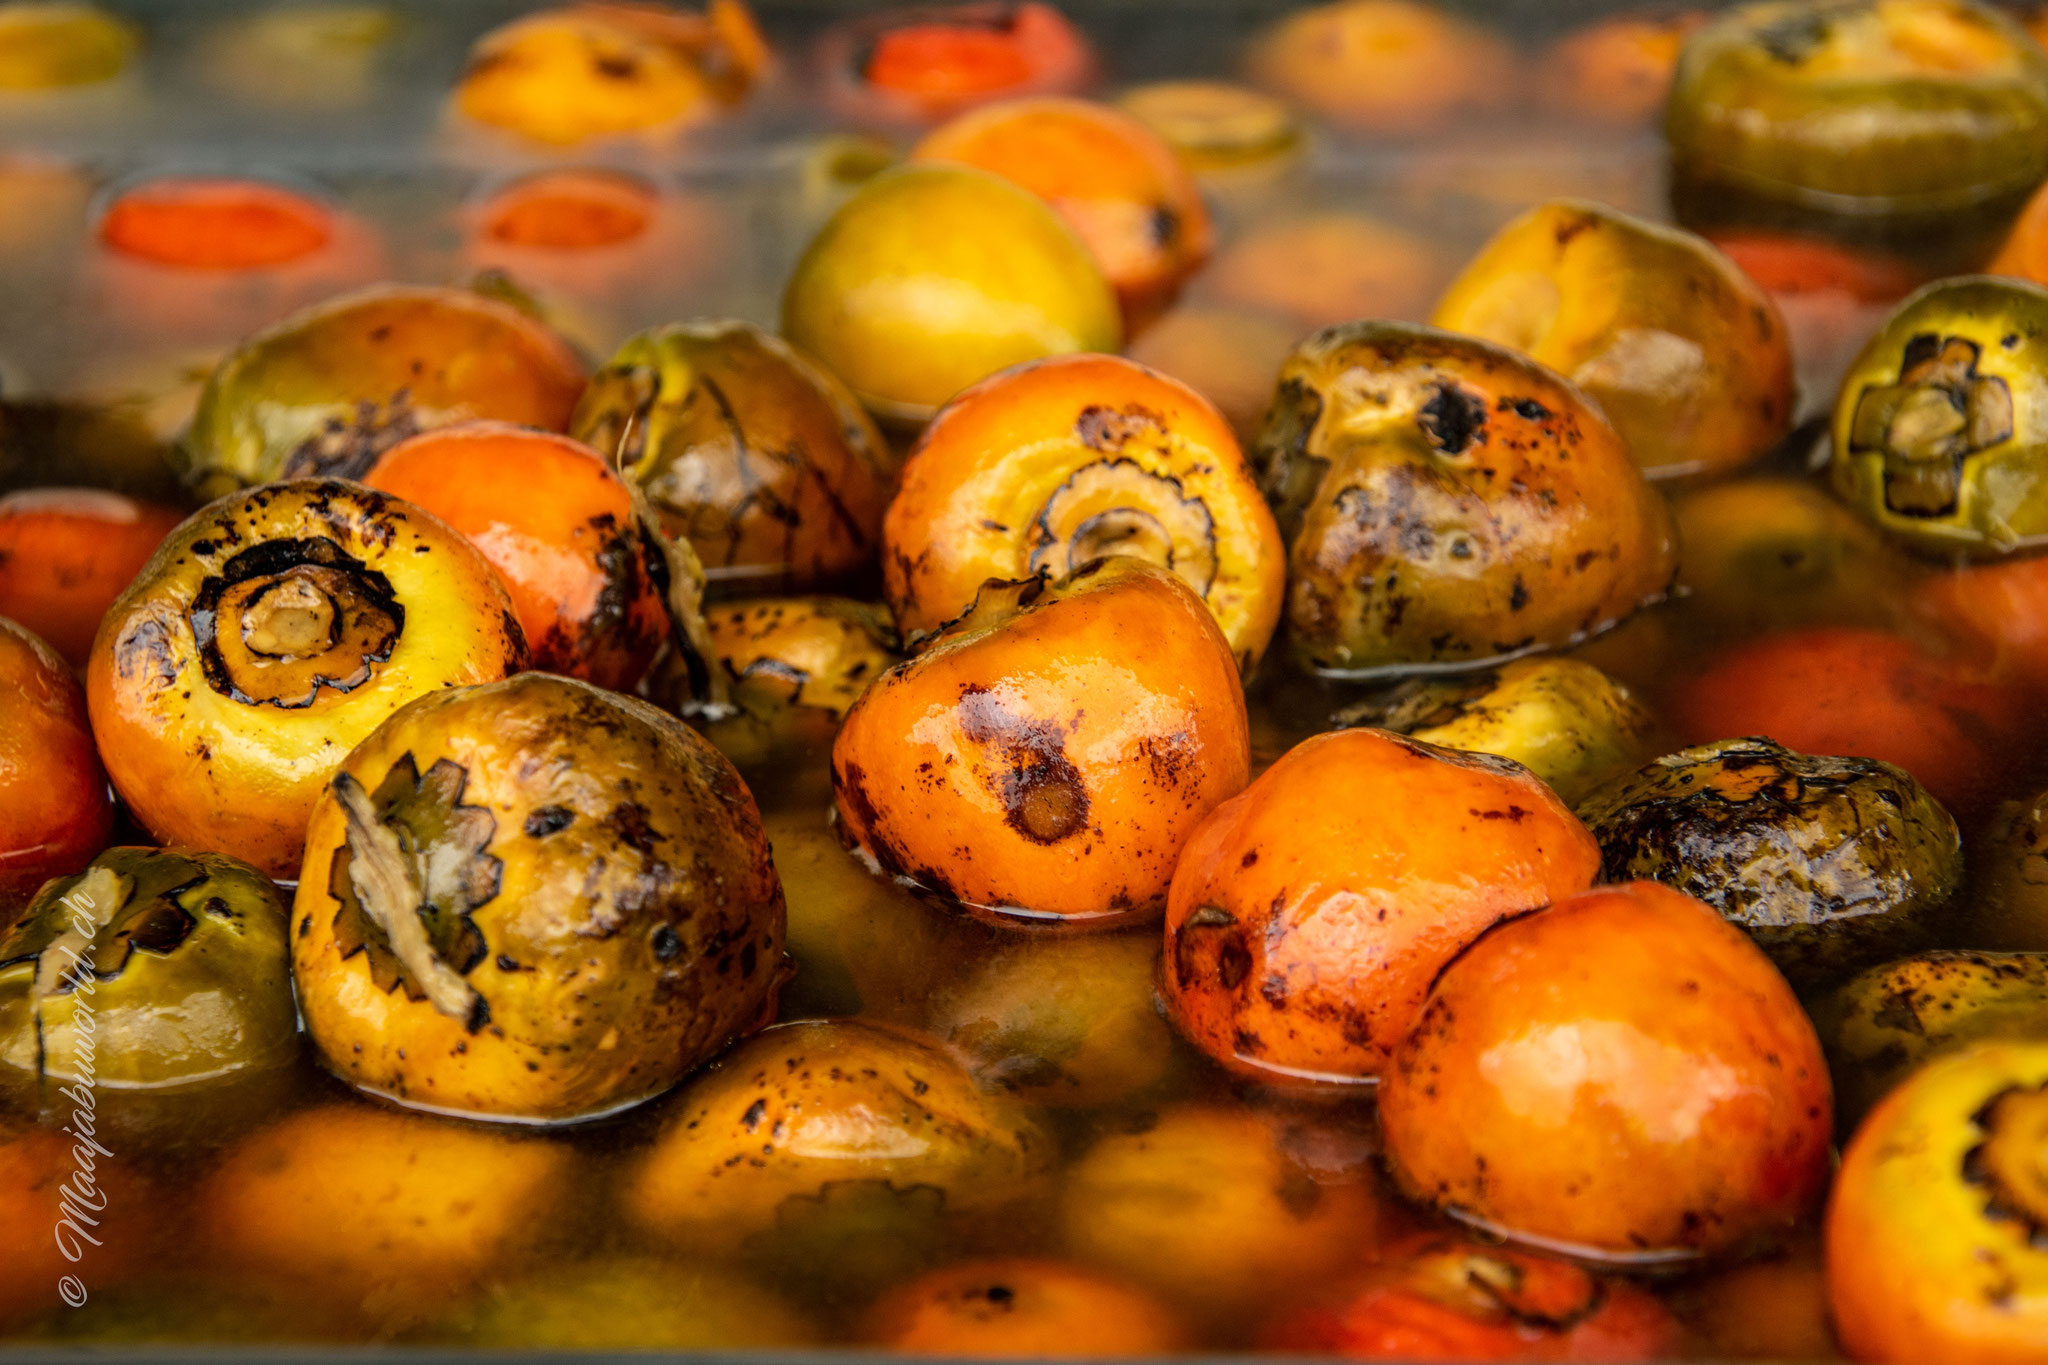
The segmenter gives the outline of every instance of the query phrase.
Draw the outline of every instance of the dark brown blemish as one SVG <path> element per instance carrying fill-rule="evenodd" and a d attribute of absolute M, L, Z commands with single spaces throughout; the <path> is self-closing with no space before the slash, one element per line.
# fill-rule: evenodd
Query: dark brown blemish
<path fill-rule="evenodd" d="M 1086 828 L 1091 806 L 1080 771 L 1065 754 L 1062 732 L 1052 724 L 1015 715 L 987 688 L 964 688 L 957 711 L 962 732 L 971 742 L 997 749 L 998 768 L 990 785 L 1004 805 L 1006 823 L 1034 842 L 1051 845 Z"/>

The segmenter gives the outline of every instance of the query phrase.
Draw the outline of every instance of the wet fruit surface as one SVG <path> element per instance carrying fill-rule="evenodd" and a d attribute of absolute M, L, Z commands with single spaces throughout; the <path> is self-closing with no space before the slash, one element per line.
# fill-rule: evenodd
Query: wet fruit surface
<path fill-rule="evenodd" d="M 27 902 L 46 878 L 79 871 L 105 843 L 113 821 L 105 781 L 89 724 L 85 698 L 69 667 L 45 642 L 12 622 L 0 618 L 0 778 L 0 915 L 8 915 Z"/>

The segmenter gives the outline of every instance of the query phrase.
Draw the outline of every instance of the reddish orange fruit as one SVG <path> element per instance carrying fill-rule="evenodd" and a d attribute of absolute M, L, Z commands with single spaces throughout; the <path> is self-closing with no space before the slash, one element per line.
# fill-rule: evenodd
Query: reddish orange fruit
<path fill-rule="evenodd" d="M 78 488 L 38 488 L 0 496 L 0 617 L 10 618 L 46 640 L 75 667 L 84 667 L 100 619 L 182 517 L 178 511 L 106 491 Z"/>

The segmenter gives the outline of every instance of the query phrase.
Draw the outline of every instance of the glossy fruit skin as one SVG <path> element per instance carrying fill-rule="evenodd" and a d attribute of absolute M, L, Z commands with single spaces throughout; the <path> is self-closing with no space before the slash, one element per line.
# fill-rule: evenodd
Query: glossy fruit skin
<path fill-rule="evenodd" d="M 317 1105 L 296 1111 L 232 1147 L 197 1188 L 194 1216 L 197 1246 L 210 1260 L 233 1267 L 248 1282 L 300 1287 L 316 1300 L 340 1294 L 376 1311 L 417 1313 L 516 1266 L 542 1236 L 567 1196 L 573 1156 L 563 1144 L 524 1135 L 512 1136 L 358 1103 Z"/>
<path fill-rule="evenodd" d="M 13 622 L 0 617 L 0 917 L 24 905 L 46 879 L 79 871 L 103 848 L 112 824 L 112 809 L 88 717 L 86 698 L 68 665 L 43 640 Z"/>
<path fill-rule="evenodd" d="M 658 1238 L 696 1249 L 728 1248 L 824 1205 L 834 1186 L 858 1184 L 905 1192 L 920 1188 L 935 1196 L 935 1215 L 1000 1210 L 1039 1186 L 1056 1156 L 1050 1138 L 1021 1105 L 981 1091 L 950 1053 L 919 1035 L 855 1020 L 780 1024 L 731 1052 L 679 1098 L 653 1147 L 628 1178 L 622 1192 L 626 1217 Z"/>
<path fill-rule="evenodd" d="M 287 1065 L 298 1057 L 297 1016 L 292 997 L 283 900 L 269 880 L 247 865 L 221 855 L 126 847 L 103 852 L 81 876 L 51 880 L 0 943 L 0 1069 L 53 1087 L 74 1082 L 123 1090 L 176 1089 Z M 76 988 L 80 973 L 67 950 L 89 960 L 93 987 L 89 1001 Z"/>
<path fill-rule="evenodd" d="M 616 1111 L 661 1092 L 773 1015 L 775 990 L 784 976 L 785 905 L 753 799 L 731 766 L 677 719 L 633 699 L 547 674 L 526 674 L 493 685 L 437 691 L 394 715 L 352 751 L 313 810 L 294 912 L 294 970 L 308 1031 L 332 1070 L 358 1088 L 410 1106 L 488 1118 L 557 1122 Z M 364 879 L 373 847 L 349 812 L 345 783 L 368 795 L 380 824 L 401 841 L 418 910 L 374 901 Z M 391 916 L 414 913 L 427 941 L 409 950 Z"/>
<path fill-rule="evenodd" d="M 573 3 L 522 17 L 487 33 L 475 43 L 453 104 L 464 117 L 545 146 L 563 148 L 598 139 L 672 132 L 713 118 L 745 98 L 768 58 L 766 47 L 746 8 L 735 0 L 713 0 L 706 15 L 630 3 Z"/>
<path fill-rule="evenodd" d="M 1685 494 L 1673 503 L 1678 539 L 1683 549 L 1677 582 L 1683 593 L 1680 611 L 1716 634 L 1739 639 L 1789 627 L 1826 624 L 1885 625 L 1898 620 L 1909 574 L 1900 554 L 1878 531 L 1819 486 L 1805 480 L 1757 476 L 1718 483 Z"/>
<path fill-rule="evenodd" d="M 94 646 L 86 683 L 94 733 L 113 784 L 136 817 L 165 843 L 227 852 L 275 878 L 297 877 L 309 814 L 327 781 L 352 747 L 408 700 L 443 687 L 493 681 L 527 666 L 527 644 L 499 576 L 466 540 L 428 513 L 359 485 L 333 480 L 303 480 L 227 495 L 185 520 L 108 613 Z M 293 599 L 306 594 L 308 632 L 326 611 L 329 634 L 304 655 L 277 635 L 270 664 L 262 663 L 267 597 L 279 590 L 287 624 Z"/>
<path fill-rule="evenodd" d="M 895 632 L 884 607 L 843 598 L 803 597 L 799 598 L 749 598 L 710 607 L 704 615 L 716 652 L 716 666 L 728 677 L 732 714 L 696 720 L 704 735 L 743 770 L 790 763 L 829 744 L 848 711 L 869 686 L 899 660 Z"/>
<path fill-rule="evenodd" d="M 1248 723 L 1237 668 L 1209 613 L 1175 575 L 1142 561 L 1120 556 L 1099 561 L 1047 588 L 1041 578 L 989 586 L 968 614 L 927 641 L 920 653 L 886 673 L 849 712 L 832 749 L 833 784 L 842 838 L 883 871 L 980 917 L 1096 927 L 1157 915 L 1182 844 L 1207 812 L 1242 789 L 1249 777 Z"/>
<path fill-rule="evenodd" d="M 1958 564 L 1920 579 L 1905 600 L 1910 617 L 1967 649 L 1972 660 L 1981 660 L 1987 677 L 2037 693 L 2048 680 L 2048 556 L 2022 555 L 1991 563 Z"/>
<path fill-rule="evenodd" d="M 1877 1106 L 1844 1151 L 1825 1224 L 1830 1302 L 1843 1347 L 1856 1360 L 1888 1362 L 1945 1361 L 1965 1365 L 2018 1365 L 2038 1361 L 2048 1328 L 2048 1256 L 2039 1239 L 2046 1195 L 2039 1159 L 2048 1086 L 2048 1042 L 1986 1042 L 1929 1063 Z"/>
<path fill-rule="evenodd" d="M 1172 149 L 1136 118 L 1112 106 L 1068 98 L 1044 97 L 987 105 L 950 121 L 924 138 L 911 153 L 912 160 L 949 162 L 979 167 L 1023 186 L 1055 208 L 1088 247 L 1119 299 L 1128 330 L 1134 332 L 1160 312 L 1207 257 L 1213 245 L 1213 228 L 1200 189 Z"/>
<path fill-rule="evenodd" d="M 1059 1202 L 1060 1242 L 1066 1255 L 1150 1290 L 1198 1324 L 1240 1324 L 1246 1315 L 1266 1310 L 1336 1269 L 1374 1256 L 1386 1226 L 1397 1219 L 1373 1172 L 1368 1144 L 1349 1131 L 1306 1115 L 1266 1114 L 1238 1105 L 1185 1103 L 1162 1110 L 1151 1124 L 1107 1132 L 1069 1165 Z"/>
<path fill-rule="evenodd" d="M 783 295 L 782 332 L 795 346 L 824 362 L 878 417 L 919 424 L 967 385 L 1010 365 L 1061 353 L 1119 350 L 1123 334 L 1114 295 L 1086 248 L 1060 217 L 1030 192 L 983 171 L 958 165 L 918 164 L 883 173 L 870 181 L 825 224 L 797 264 Z"/>
<path fill-rule="evenodd" d="M 723 1266 L 640 1257 L 612 1256 L 579 1260 L 574 1266 L 551 1265 L 508 1282 L 496 1283 L 425 1334 L 434 1341 L 473 1350 L 642 1351 L 694 1351 L 815 1347 L 822 1343 L 817 1327 L 786 1300 Z"/>
<path fill-rule="evenodd" d="M 1277 528 L 1232 432 L 1214 408 L 1180 382 L 1115 356 L 1084 355 L 1053 358 L 1001 371 L 959 395 L 939 412 L 912 450 L 883 526 L 883 589 L 900 627 L 910 634 L 932 630 L 963 613 L 989 578 L 1020 579 L 1041 571 L 1060 578 L 1105 553 L 1140 558 L 1172 570 L 1212 611 L 1244 672 L 1256 665 L 1278 621 L 1284 587 L 1285 554 Z"/>
<path fill-rule="evenodd" d="M 1450 677 L 1414 677 L 1338 713 L 1332 720 L 1344 725 L 1364 725 L 1392 731 L 1436 747 L 1499 756 L 1525 766 L 1570 805 L 1607 780 L 1635 767 L 1650 755 L 1657 720 L 1627 687 L 1581 659 L 1523 659 L 1498 668 Z"/>
<path fill-rule="evenodd" d="M 100 619 L 182 517 L 177 510 L 93 488 L 35 488 L 0 496 L 0 614 L 42 637 L 76 668 L 85 666 Z"/>
<path fill-rule="evenodd" d="M 2048 358 L 2048 290 L 2023 281 L 1984 275 L 1936 281 L 1905 299 L 1847 372 L 1833 412 L 1830 478 L 1835 492 L 1870 521 L 1918 550 L 1992 557 L 2048 543 L 2048 383 L 2041 375 Z"/>
<path fill-rule="evenodd" d="M 1878 1100 L 1932 1058 L 1990 1038 L 2048 1038 L 2048 953 L 1935 950 L 1872 967 L 1844 983 L 1811 1010 L 1837 1080 L 1837 1108 L 1844 1130 L 1851 1130 Z"/>
<path fill-rule="evenodd" d="M 1504 348 L 1424 327 L 1370 322 L 1332 327 L 1303 342 L 1282 370 L 1274 404 L 1252 458 L 1290 549 L 1287 619 L 1296 660 L 1326 676 L 1361 676 L 1438 665 L 1474 665 L 1585 639 L 1662 595 L 1673 577 L 1675 552 L 1668 509 L 1632 464 L 1623 443 L 1586 397 L 1557 375 Z"/>
<path fill-rule="evenodd" d="M 1620 1264 L 1654 1267 L 1714 1255 L 1786 1229 L 1816 1204 L 1828 1177 L 1832 1097 L 1819 1042 L 1790 988 L 1749 938 L 1702 903 L 1656 883 L 1597 888 L 1498 927 L 1443 971 L 1419 1020 L 1382 1077 L 1379 1102 L 1389 1166 L 1401 1190 L 1477 1226 L 1529 1244 Z"/>
<path fill-rule="evenodd" d="M 1294 747 L 1241 794 L 1216 809 L 1189 838 L 1174 875 L 1167 916 L 1161 984 L 1170 1016 L 1186 1038 L 1234 1073 L 1270 1081 L 1357 1083 L 1377 1077 L 1413 1023 L 1439 971 L 1490 926 L 1590 887 L 1598 865 L 1598 847 L 1565 805 L 1524 767 L 1503 759 L 1440 749 L 1389 732 L 1360 728 L 1319 735 Z"/>
<path fill-rule="evenodd" d="M 1679 178 L 1771 202 L 1855 215 L 1933 214 L 1986 207 L 2024 195 L 2048 173 L 2048 60 L 2013 20 L 1972 0 L 1764 0 L 1727 9 L 1690 37 L 1679 62 L 1665 127 Z"/>
<path fill-rule="evenodd" d="M 644 675 L 670 630 L 658 581 L 658 552 L 644 543 L 629 491 L 595 451 L 565 437 L 497 422 L 477 422 L 420 433 L 385 452 L 362 478 L 366 485 L 420 506 L 466 537 L 501 575 L 531 649 L 533 667 L 617 690 L 630 690 Z"/>
<path fill-rule="evenodd" d="M 1080 1357 L 1160 1356 L 1186 1349 L 1187 1337 L 1171 1313 L 1147 1294 L 1115 1280 L 1059 1261 L 1016 1258 L 956 1263 L 897 1287 L 869 1309 L 864 1337 L 879 1349 L 914 1355 Z"/>
<path fill-rule="evenodd" d="M 1479 1245 L 1451 1234 L 1422 1234 L 1387 1249 L 1379 1265 L 1353 1278 L 1347 1296 L 1302 1310 L 1269 1327 L 1263 1338 L 1267 1348 L 1370 1360 L 1467 1360 L 1649 1361 L 1677 1355 L 1686 1343 L 1683 1331 L 1667 1309 L 1648 1291 L 1618 1279 L 1600 1279 L 1574 1264 L 1504 1247 Z"/>
<path fill-rule="evenodd" d="M 1509 44 L 1489 31 L 1413 0 L 1337 0 L 1290 14 L 1253 45 L 1247 64 L 1255 81 L 1306 106 L 1340 126 L 1357 131 L 1395 135 L 1425 133 L 1464 115 L 1493 111 L 1511 102 L 1517 92 L 1516 59 Z"/>
<path fill-rule="evenodd" d="M 1674 688 L 1668 713 L 1684 739 L 1696 743 L 1743 735 L 1766 737 L 1800 753 L 1870 757 L 1902 767 L 1947 807 L 1967 819 L 1997 797 L 2030 721 L 2024 693 L 1955 660 L 1934 655 L 1900 634 L 1849 627 L 1818 627 L 1763 636 L 1725 651 L 1712 664 Z"/>
<path fill-rule="evenodd" d="M 464 290 L 394 284 L 361 291 L 306 309 L 251 337 L 225 359 L 206 384 L 195 416 L 177 454 L 189 481 L 204 496 L 218 496 L 241 486 L 315 475 L 359 477 L 383 450 L 424 429 L 466 420 L 495 419 L 559 431 L 565 427 L 584 382 L 583 365 L 563 339 L 509 305 Z"/>
<path fill-rule="evenodd" d="M 1898 767 L 1872 760 L 1803 755 L 1761 738 L 1720 741 L 1660 758 L 1594 792 L 1577 808 L 1601 846 L 1603 881 L 1655 880 L 1697 898 L 1749 933 L 1793 984 L 1807 989 L 1954 936 L 1955 902 L 1963 887 L 1964 862 L 1957 823 L 1926 789 Z"/>
<path fill-rule="evenodd" d="M 1785 324 L 1770 297 L 1703 238 L 1581 200 L 1557 200 L 1535 207 L 1501 230 L 1445 291 L 1430 320 L 1437 326 L 1513 347 L 1571 379 L 1600 406 L 1625 441 L 1635 461 L 1654 477 L 1725 473 L 1763 454 L 1787 436 L 1793 416 L 1794 372 Z"/>
<path fill-rule="evenodd" d="M 1086 39 L 1055 6 L 1031 0 L 971 0 L 967 3 L 920 6 L 865 15 L 831 29 L 820 42 L 815 65 L 823 71 L 825 102 L 837 112 L 859 123 L 914 126 L 933 123 L 990 100 L 1029 96 L 1079 93 L 1096 75 L 1096 58 Z"/>
<path fill-rule="evenodd" d="M 0 93 L 57 91 L 112 80 L 128 68 L 141 41 L 135 27 L 89 3 L 39 3 L 13 5 L 0 12 Z"/>
<path fill-rule="evenodd" d="M 670 536 L 689 541 L 713 581 L 758 589 L 810 590 L 846 579 L 873 562 L 895 470 L 888 445 L 842 383 L 769 332 L 739 321 L 705 320 L 661 327 L 632 338 L 597 372 L 576 407 L 568 429 L 641 486 Z"/>

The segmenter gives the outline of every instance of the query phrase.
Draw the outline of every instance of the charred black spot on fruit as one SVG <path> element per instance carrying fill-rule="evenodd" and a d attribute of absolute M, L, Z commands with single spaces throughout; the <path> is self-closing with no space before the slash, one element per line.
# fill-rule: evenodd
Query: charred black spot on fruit
<path fill-rule="evenodd" d="M 1418 413 L 1418 422 L 1434 446 L 1445 454 L 1461 454 L 1474 443 L 1484 441 L 1487 412 L 1484 399 L 1446 380 L 1435 385 L 1431 396 Z"/>
<path fill-rule="evenodd" d="M 407 390 L 400 389 L 385 405 L 366 400 L 357 403 L 350 417 L 330 417 L 319 431 L 286 456 L 278 475 L 279 479 L 330 478 L 361 480 L 386 451 L 423 430 Z"/>
<path fill-rule="evenodd" d="M 203 676 L 216 692 L 243 704 L 295 709 L 312 706 L 323 689 L 345 694 L 368 681 L 393 652 L 404 630 L 405 613 L 388 580 L 324 536 L 261 541 L 233 555 L 203 582 L 188 611 Z"/>
<path fill-rule="evenodd" d="M 563 805 L 549 805 L 537 808 L 528 814 L 523 824 L 523 831 L 528 837 L 543 838 L 567 828 L 575 820 L 575 813 Z"/>
<path fill-rule="evenodd" d="M 1106 454 L 1114 454 L 1122 450 L 1127 442 L 1144 437 L 1159 438 L 1166 434 L 1166 424 L 1161 416 L 1145 406 L 1133 403 L 1117 409 L 1102 405 L 1092 405 L 1083 409 L 1075 421 L 1075 432 L 1086 446 Z"/>

